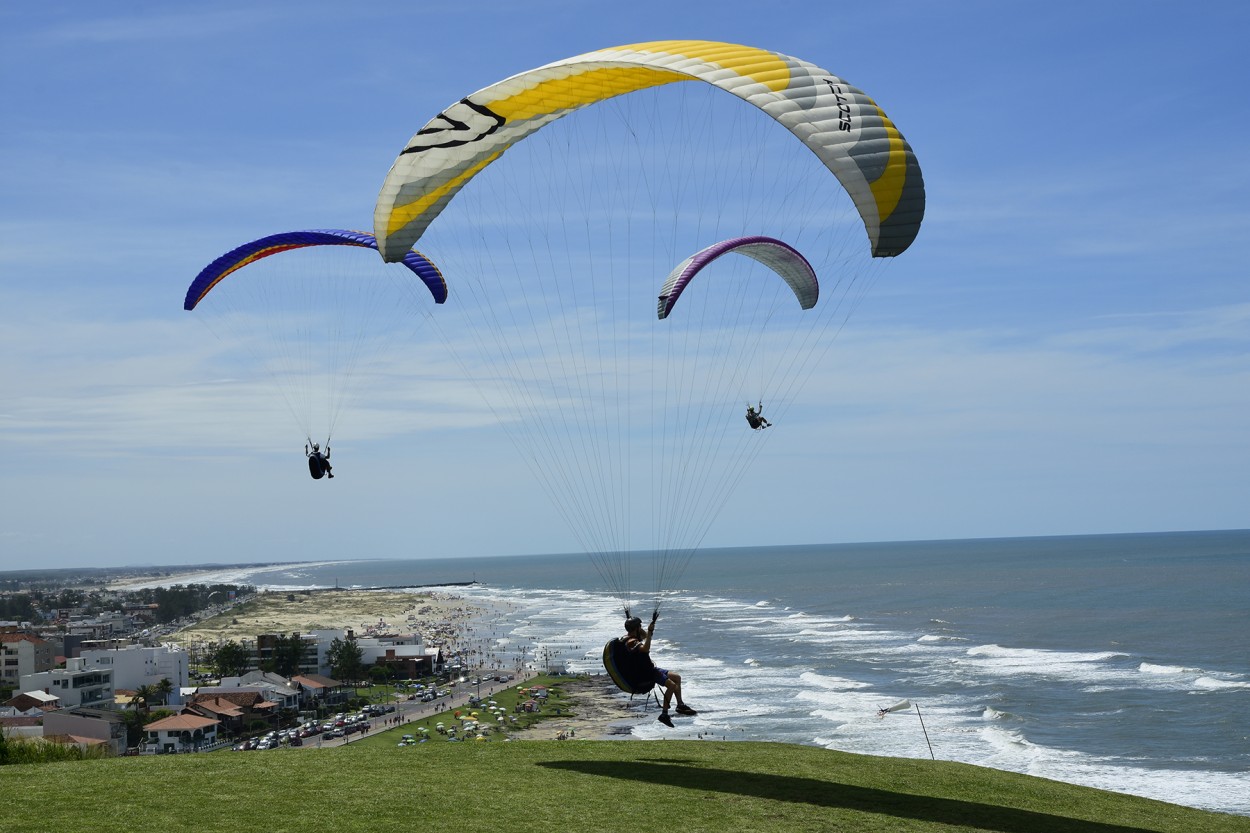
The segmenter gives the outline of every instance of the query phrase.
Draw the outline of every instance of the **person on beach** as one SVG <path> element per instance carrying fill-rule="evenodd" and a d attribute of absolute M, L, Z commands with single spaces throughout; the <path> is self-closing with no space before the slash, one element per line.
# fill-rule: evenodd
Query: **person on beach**
<path fill-rule="evenodd" d="M 758 406 L 751 406 L 748 402 L 747 406 L 746 419 L 752 429 L 757 430 L 771 426 L 770 422 L 762 416 L 762 400 Z"/>
<path fill-rule="evenodd" d="M 664 693 L 661 713 L 657 719 L 666 726 L 672 727 L 673 723 L 669 711 L 671 701 L 675 697 L 677 702 L 676 713 L 680 715 L 696 715 L 697 711 L 685 704 L 682 697 L 681 678 L 677 673 L 652 665 L 655 682 L 664 688 Z M 649 661 L 650 649 L 655 626 L 658 615 L 658 611 L 653 614 L 650 624 L 644 629 L 640 618 L 632 617 L 626 620 L 625 629 L 627 634 L 625 642 L 627 650 L 646 654 Z"/>

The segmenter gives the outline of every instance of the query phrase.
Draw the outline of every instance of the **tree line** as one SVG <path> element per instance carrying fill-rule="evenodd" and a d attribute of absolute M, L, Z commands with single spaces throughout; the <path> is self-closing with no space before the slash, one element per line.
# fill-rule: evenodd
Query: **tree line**
<path fill-rule="evenodd" d="M 238 596 L 254 594 L 255 589 L 252 585 L 216 584 L 194 584 L 147 588 L 128 592 L 128 604 L 157 604 L 155 616 L 158 623 L 168 623 L 206 609 L 215 604 L 224 604 L 229 598 L 232 591 Z"/>
<path fill-rule="evenodd" d="M 0 593 L 0 620 L 37 622 L 45 620 L 54 611 L 62 609 L 82 609 L 90 616 L 116 609 L 121 606 L 157 604 L 154 616 L 157 623 L 164 624 L 186 617 L 228 600 L 232 590 L 238 598 L 256 593 L 254 586 L 217 583 L 179 585 L 118 592 L 75 589 L 42 590 L 36 589 Z"/>

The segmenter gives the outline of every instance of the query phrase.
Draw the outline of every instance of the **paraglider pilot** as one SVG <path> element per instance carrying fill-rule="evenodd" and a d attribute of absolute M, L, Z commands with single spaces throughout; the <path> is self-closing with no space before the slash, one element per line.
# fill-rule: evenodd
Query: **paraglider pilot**
<path fill-rule="evenodd" d="M 748 402 L 747 406 L 746 419 L 752 429 L 757 430 L 771 426 L 771 423 L 762 416 L 762 400 L 758 406 L 751 406 Z"/>
<path fill-rule="evenodd" d="M 330 453 L 330 447 L 328 443 L 324 453 L 319 449 L 319 443 L 313 442 L 310 449 L 306 442 L 305 452 L 308 459 L 310 474 L 314 479 L 320 479 L 324 476 L 332 479 L 334 477 L 329 459 Z"/>
<path fill-rule="evenodd" d="M 682 698 L 681 677 L 676 673 L 654 666 L 655 682 L 664 688 L 662 708 L 658 721 L 671 728 L 673 724 L 669 711 L 670 704 L 675 695 L 677 702 L 676 713 L 680 715 L 696 715 L 696 711 L 684 703 Z M 632 617 L 626 620 L 625 625 L 627 636 L 625 641 L 627 650 L 642 652 L 649 655 L 653 633 L 658 615 L 656 610 L 648 627 L 644 629 L 640 618 Z"/>

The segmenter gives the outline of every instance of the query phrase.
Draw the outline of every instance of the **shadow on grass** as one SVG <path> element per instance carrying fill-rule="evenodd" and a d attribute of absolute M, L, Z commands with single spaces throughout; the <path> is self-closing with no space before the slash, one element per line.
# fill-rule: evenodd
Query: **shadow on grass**
<path fill-rule="evenodd" d="M 1078 819 L 1034 811 L 953 799 L 914 795 L 809 778 L 725 770 L 651 761 L 570 761 L 540 762 L 536 765 L 592 775 L 681 788 L 733 794 L 772 800 L 792 802 L 962 826 L 1001 833 L 1150 833 L 1147 829 Z"/>

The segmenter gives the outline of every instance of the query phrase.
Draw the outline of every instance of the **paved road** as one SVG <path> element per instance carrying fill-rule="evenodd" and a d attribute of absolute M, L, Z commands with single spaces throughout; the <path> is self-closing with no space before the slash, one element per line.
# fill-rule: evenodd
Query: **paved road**
<path fill-rule="evenodd" d="M 437 713 L 453 712 L 458 708 L 466 706 L 469 698 L 478 694 L 479 686 L 464 684 L 453 689 L 453 695 L 430 702 L 410 701 L 399 701 L 395 712 L 370 719 L 370 730 L 364 734 L 356 733 L 342 738 L 326 739 L 320 736 L 304 739 L 303 748 L 326 748 L 346 745 L 352 742 L 358 742 L 361 738 L 400 727 L 386 721 L 399 719 L 403 725 Z M 484 685 L 479 688 L 484 696 L 499 690 L 521 685 L 538 674 L 534 671 L 527 670 L 522 672 L 514 672 L 516 679 L 506 683 L 495 682 L 489 686 Z"/>

